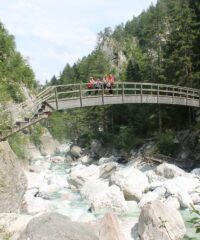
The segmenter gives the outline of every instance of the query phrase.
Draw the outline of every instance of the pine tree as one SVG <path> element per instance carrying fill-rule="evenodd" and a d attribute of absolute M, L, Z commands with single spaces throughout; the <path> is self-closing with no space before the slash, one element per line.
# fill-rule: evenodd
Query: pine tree
<path fill-rule="evenodd" d="M 193 65 L 192 61 L 193 53 L 193 42 L 195 38 L 195 33 L 193 29 L 194 24 L 193 17 L 193 13 L 189 7 L 189 0 L 176 0 L 170 10 L 169 21 L 169 32 L 166 45 L 165 52 L 165 67 L 166 65 L 165 73 L 169 82 L 180 85 L 184 85 L 192 87 L 193 85 Z"/>

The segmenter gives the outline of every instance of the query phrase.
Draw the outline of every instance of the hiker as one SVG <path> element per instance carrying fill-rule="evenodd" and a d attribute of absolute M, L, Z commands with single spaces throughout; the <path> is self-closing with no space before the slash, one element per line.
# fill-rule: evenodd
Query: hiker
<path fill-rule="evenodd" d="M 88 94 L 91 95 L 91 91 L 89 90 L 93 89 L 95 82 L 93 78 L 94 77 L 90 77 L 90 79 L 88 83 L 87 84 L 87 88 L 89 89 Z"/>
<path fill-rule="evenodd" d="M 104 75 L 103 80 L 102 78 L 103 89 L 106 89 L 107 85 L 108 77 L 107 75 Z"/>
<path fill-rule="evenodd" d="M 95 95 L 98 94 L 98 89 L 101 89 L 101 84 L 102 86 L 100 79 L 98 78 L 95 82 L 94 87 L 96 90 L 95 91 Z"/>
<path fill-rule="evenodd" d="M 112 94 L 113 94 L 113 90 L 112 89 L 114 85 L 114 80 L 115 82 L 114 76 L 111 74 L 110 73 L 108 77 L 107 80 L 108 78 L 107 82 L 107 86 L 109 90 L 109 93 Z"/>

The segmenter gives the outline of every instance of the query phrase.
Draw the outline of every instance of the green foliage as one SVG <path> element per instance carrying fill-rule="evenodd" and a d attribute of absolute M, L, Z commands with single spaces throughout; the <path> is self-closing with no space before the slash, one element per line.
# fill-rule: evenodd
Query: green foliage
<path fill-rule="evenodd" d="M 191 214 L 195 214 L 195 217 L 192 217 L 188 222 L 192 223 L 196 230 L 196 233 L 200 233 L 200 211 L 197 209 L 192 205 L 191 208 L 192 206 Z"/>
<path fill-rule="evenodd" d="M 24 159 L 25 159 L 26 156 L 25 155 L 24 147 L 25 145 L 28 141 L 28 137 L 24 135 L 22 134 L 24 133 L 16 133 L 16 134 L 11 136 L 8 140 L 11 147 L 14 152 L 19 158 Z"/>
<path fill-rule="evenodd" d="M 7 30 L 6 30 L 0 21 L 0 92 L 1 90 L 0 102 L 5 102 L 12 99 L 16 102 L 23 102 L 24 98 L 21 88 L 22 84 L 26 86 L 31 89 L 36 86 L 36 82 L 34 78 L 34 74 L 27 61 L 22 57 L 20 53 L 16 51 L 15 41 L 13 36 L 9 34 Z"/>
<path fill-rule="evenodd" d="M 7 230 L 6 227 L 1 225 L 0 228 L 0 238 L 3 240 L 7 240 L 11 239 L 12 235 L 12 233 Z"/>
<path fill-rule="evenodd" d="M 169 155 L 173 156 L 177 151 L 179 146 L 176 142 L 175 140 L 175 136 L 173 132 L 169 131 L 165 133 L 164 133 L 159 136 L 157 144 L 157 148 L 160 153 L 165 155 Z"/>
<path fill-rule="evenodd" d="M 37 125 L 32 126 L 30 132 L 31 130 L 30 137 L 30 141 L 34 143 L 36 145 L 34 146 L 39 146 L 41 142 L 40 143 L 40 138 L 44 132 L 45 130 L 43 126 L 39 124 L 35 124 Z"/>
<path fill-rule="evenodd" d="M 185 85 L 199 88 L 200 84 L 200 56 L 199 52 L 200 46 L 200 2 L 197 0 L 158 0 L 156 5 L 151 5 L 148 10 L 124 24 L 117 25 L 113 31 L 111 28 L 106 28 L 98 34 L 97 48 L 90 54 L 79 60 L 72 66 L 67 63 L 58 79 L 54 76 L 51 81 L 51 85 L 83 82 L 87 82 L 90 76 L 97 78 L 101 77 L 106 73 L 113 72 L 118 81 L 138 81 L 147 82 L 170 83 L 177 85 Z M 49 120 L 50 129 L 53 135 L 59 139 L 69 138 L 82 140 L 89 143 L 92 138 L 97 138 L 106 143 L 110 143 L 118 148 L 130 148 L 141 144 L 147 137 L 154 136 L 158 130 L 158 123 L 162 123 L 162 131 L 165 132 L 167 128 L 175 131 L 188 127 L 188 109 L 175 106 L 164 106 L 163 104 L 161 109 L 156 106 L 132 105 L 125 105 L 121 106 L 115 105 L 102 108 L 87 108 L 70 111 L 67 113 L 53 115 Z M 174 137 L 172 133 L 166 132 L 159 137 L 158 144 L 158 150 L 162 153 L 172 155 L 176 152 L 177 145 L 174 141 Z M 121 61 L 121 56 L 126 57 L 125 61 Z"/>

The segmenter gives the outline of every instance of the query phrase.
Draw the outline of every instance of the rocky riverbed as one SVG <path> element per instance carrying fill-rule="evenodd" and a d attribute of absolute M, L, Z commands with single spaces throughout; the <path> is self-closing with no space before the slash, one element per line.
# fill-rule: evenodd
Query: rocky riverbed
<path fill-rule="evenodd" d="M 65 144 L 57 147 L 57 153 L 52 155 L 40 156 L 32 160 L 30 166 L 24 172 L 27 179 L 27 188 L 21 206 L 20 213 L 4 213 L 0 214 L 0 233 L 3 239 L 21 240 L 26 239 L 34 240 L 35 239 L 83 239 L 120 240 L 142 239 L 146 240 L 155 239 L 189 239 L 193 237 L 200 240 L 200 235 L 194 233 L 194 228 L 187 221 L 193 216 L 190 212 L 191 206 L 199 207 L 200 201 L 200 169 L 195 169 L 190 173 L 184 171 L 174 165 L 165 163 L 157 165 L 144 162 L 140 155 L 132 156 L 126 164 L 121 164 L 121 159 L 117 156 L 104 156 L 95 161 L 90 154 L 83 154 L 82 149 L 77 146 L 70 147 L 70 144 Z"/>

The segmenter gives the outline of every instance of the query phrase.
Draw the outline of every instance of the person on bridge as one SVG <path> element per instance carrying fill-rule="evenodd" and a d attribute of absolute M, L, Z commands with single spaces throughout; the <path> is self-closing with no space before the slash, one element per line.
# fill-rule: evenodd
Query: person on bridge
<path fill-rule="evenodd" d="M 90 77 L 90 79 L 88 83 L 87 84 L 87 88 L 89 89 L 88 94 L 91 95 L 91 91 L 89 90 L 93 89 L 95 83 L 95 79 L 94 81 L 93 77 Z"/>
<path fill-rule="evenodd" d="M 101 89 L 101 82 L 99 78 L 95 81 L 94 87 L 96 90 L 95 91 L 95 95 L 98 94 L 99 90 L 97 89 Z"/>
<path fill-rule="evenodd" d="M 113 90 L 112 89 L 114 85 L 115 78 L 113 78 L 115 77 L 111 74 L 110 73 L 107 79 L 107 86 L 109 90 L 109 93 L 112 94 L 113 94 Z"/>

